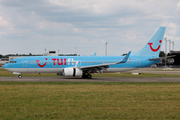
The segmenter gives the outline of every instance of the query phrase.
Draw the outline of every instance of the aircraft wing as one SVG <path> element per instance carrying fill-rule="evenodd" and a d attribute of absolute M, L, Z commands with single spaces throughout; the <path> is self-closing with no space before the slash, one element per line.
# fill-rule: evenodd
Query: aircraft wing
<path fill-rule="evenodd" d="M 151 61 L 159 60 L 160 59 L 164 59 L 176 56 L 177 55 L 171 55 L 173 56 L 162 57 L 149 59 Z"/>
<path fill-rule="evenodd" d="M 111 65 L 114 65 L 124 63 L 126 63 L 131 53 L 131 51 L 129 51 L 129 53 L 119 62 L 114 63 L 104 64 L 94 65 L 86 66 L 78 67 L 81 69 L 85 70 L 96 69 L 100 70 L 104 68 L 108 68 L 110 64 Z"/>

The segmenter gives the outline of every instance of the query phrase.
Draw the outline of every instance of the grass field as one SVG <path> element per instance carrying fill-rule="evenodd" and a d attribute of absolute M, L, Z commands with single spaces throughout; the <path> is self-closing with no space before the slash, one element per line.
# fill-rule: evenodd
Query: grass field
<path fill-rule="evenodd" d="M 167 120 L 176 119 L 180 119 L 180 83 L 174 83 L 170 82 L 162 83 L 146 83 L 140 82 L 141 83 L 112 82 L 0 82 L 0 119 L 23 119 L 31 120 L 48 119 L 89 119 L 93 119 L 97 120 L 102 119 L 127 119 L 131 120 L 140 119 L 150 119 L 154 120 L 159 119 Z M 127 72 L 128 73 L 114 73 L 92 74 L 94 78 L 95 77 L 180 77 L 180 75 L 162 74 L 143 73 L 140 75 L 133 75 Z M 38 73 L 27 73 L 25 74 L 21 74 L 25 77 L 57 77 L 55 73 L 45 73 L 39 76 Z M 0 77 L 17 77 L 17 75 L 13 75 L 12 72 L 7 71 L 3 69 L 0 69 Z"/>
<path fill-rule="evenodd" d="M 128 72 L 124 72 L 122 73 L 106 73 L 92 74 L 93 77 L 180 77 L 180 73 L 179 75 L 177 74 L 178 75 L 172 74 L 161 74 L 145 73 L 141 73 L 141 75 L 132 75 L 132 73 Z M 63 77 L 61 76 L 57 76 L 56 73 L 41 73 L 41 75 L 38 74 L 40 73 L 23 73 L 22 76 L 25 77 Z M 0 77 L 15 77 L 19 76 L 17 75 L 11 74 L 13 73 L 4 69 L 0 68 Z"/>
<path fill-rule="evenodd" d="M 125 83 L 117 82 L 119 83 L 111 82 L 0 82 L 0 119 L 30 119 L 28 120 L 37 119 L 91 119 L 127 119 L 131 120 L 140 119 L 153 119 L 151 120 L 160 119 L 167 120 L 176 119 L 180 119 L 180 83 Z"/>

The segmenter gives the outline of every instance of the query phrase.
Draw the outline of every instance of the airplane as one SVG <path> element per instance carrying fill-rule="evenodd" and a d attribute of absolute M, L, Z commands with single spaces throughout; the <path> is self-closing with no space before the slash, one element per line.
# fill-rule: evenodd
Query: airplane
<path fill-rule="evenodd" d="M 4 65 L 3 64 L 3 68 L 9 71 L 12 71 L 13 73 L 18 75 L 18 78 L 22 78 L 22 73 L 57 73 L 57 75 L 65 76 L 78 77 L 86 78 L 91 79 L 92 77 L 91 73 L 116 72 L 123 72 L 145 67 L 149 67 L 154 64 L 159 63 L 161 59 L 167 58 L 171 56 L 165 57 L 159 57 L 160 50 L 162 45 L 164 35 L 166 27 L 159 27 L 159 28 L 149 40 L 145 46 L 140 50 L 137 52 L 131 54 L 130 50 L 126 56 L 96 56 L 96 54 L 93 56 L 40 56 L 22 57 L 11 60 L 10 62 Z"/>

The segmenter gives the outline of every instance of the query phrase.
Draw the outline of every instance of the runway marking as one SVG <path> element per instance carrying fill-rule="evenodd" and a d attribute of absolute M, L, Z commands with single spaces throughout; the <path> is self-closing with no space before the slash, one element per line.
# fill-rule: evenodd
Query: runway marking
<path fill-rule="evenodd" d="M 39 79 L 12 79 L 18 81 L 30 80 L 34 81 L 35 80 L 41 80 Z"/>

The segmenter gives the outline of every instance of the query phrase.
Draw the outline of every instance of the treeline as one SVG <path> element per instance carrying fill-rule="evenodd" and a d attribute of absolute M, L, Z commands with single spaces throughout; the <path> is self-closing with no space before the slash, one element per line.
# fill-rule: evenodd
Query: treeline
<path fill-rule="evenodd" d="M 159 57 L 165 57 L 165 52 L 164 51 L 160 51 Z"/>
<path fill-rule="evenodd" d="M 9 58 L 11 56 L 43 56 L 43 54 L 34 54 L 28 53 L 30 54 L 13 54 L 1 55 L 0 53 L 0 58 Z M 160 51 L 159 57 L 164 57 L 165 55 L 164 51 Z M 79 56 L 81 55 L 73 54 L 66 54 L 66 56 Z M 59 56 L 64 56 L 64 54 L 59 54 Z M 127 55 L 127 53 L 124 53 L 123 56 Z"/>
<path fill-rule="evenodd" d="M 42 56 L 42 54 L 34 54 L 28 53 L 30 54 L 13 54 L 1 55 L 0 53 L 0 58 L 9 58 L 11 56 Z"/>

